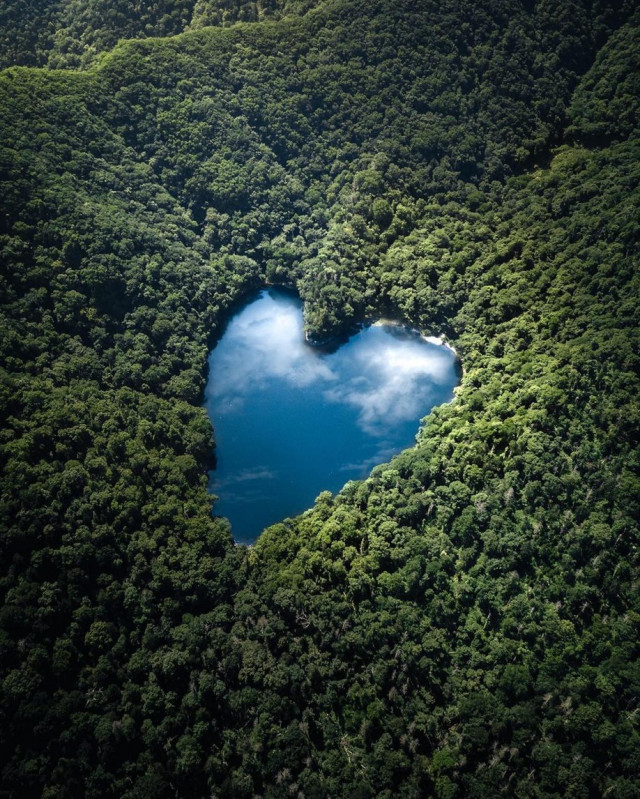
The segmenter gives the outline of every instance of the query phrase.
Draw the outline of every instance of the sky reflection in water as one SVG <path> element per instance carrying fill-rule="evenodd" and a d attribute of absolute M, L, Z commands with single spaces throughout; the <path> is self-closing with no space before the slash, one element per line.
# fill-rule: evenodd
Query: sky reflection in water
<path fill-rule="evenodd" d="M 220 497 L 213 512 L 230 518 L 236 541 L 251 543 L 265 526 L 305 510 L 322 490 L 337 491 L 347 480 L 366 477 L 371 468 L 413 443 L 419 421 L 433 406 L 450 400 L 458 380 L 455 357 L 448 348 L 428 342 L 402 327 L 376 326 L 362 330 L 334 353 L 326 354 L 304 342 L 301 303 L 297 298 L 272 288 L 241 310 L 232 320 L 210 358 L 210 373 L 204 401 L 215 428 L 217 467 L 210 475 L 210 490 Z"/>

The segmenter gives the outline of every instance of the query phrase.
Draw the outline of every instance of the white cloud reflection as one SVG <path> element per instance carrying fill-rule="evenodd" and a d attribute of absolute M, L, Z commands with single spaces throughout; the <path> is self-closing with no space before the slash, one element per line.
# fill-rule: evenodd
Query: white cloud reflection
<path fill-rule="evenodd" d="M 251 391 L 262 387 L 272 378 L 281 378 L 294 387 L 306 387 L 317 381 L 333 381 L 336 377 L 324 359 L 308 346 L 304 340 L 302 319 L 300 310 L 295 304 L 273 299 L 269 294 L 265 294 L 233 319 L 226 334 L 227 340 L 233 340 L 231 348 L 220 348 L 219 352 L 215 351 L 215 372 L 206 392 L 211 396 L 228 398 L 231 411 Z"/>
<path fill-rule="evenodd" d="M 280 476 L 278 472 L 263 466 L 244 468 L 228 473 L 221 479 L 218 472 L 214 472 L 211 484 L 211 489 L 214 493 L 223 492 L 227 501 L 231 500 L 251 498 L 251 501 L 268 498 L 268 487 L 273 486 L 273 481 L 277 481 Z"/>
<path fill-rule="evenodd" d="M 249 481 L 262 480 L 272 480 L 277 478 L 277 472 L 274 471 L 265 467 L 254 467 L 256 468 L 244 469 L 227 478 L 226 483 L 241 483 Z"/>
<path fill-rule="evenodd" d="M 348 462 L 339 467 L 339 472 L 346 472 L 356 477 L 361 476 L 365 476 L 377 465 L 387 461 L 398 452 L 398 446 L 383 446 L 378 449 L 374 455 L 363 460 L 355 462 Z"/>
<path fill-rule="evenodd" d="M 314 387 L 328 402 L 345 404 L 356 409 L 358 426 L 368 434 L 381 438 L 396 424 L 419 418 L 431 407 L 434 388 L 451 382 L 452 354 L 447 348 L 408 333 L 401 328 L 370 327 L 331 355 L 325 355 L 305 344 L 301 311 L 297 301 L 264 293 L 260 299 L 247 307 L 232 320 L 222 342 L 214 352 L 215 368 L 210 377 L 207 394 L 222 401 L 219 412 L 238 410 L 248 394 L 264 387 L 273 378 L 284 380 L 293 388 Z"/>
<path fill-rule="evenodd" d="M 430 407 L 432 393 L 431 384 L 441 385 L 448 381 L 451 370 L 451 355 L 443 348 L 433 345 L 426 347 L 424 342 L 419 339 L 400 339 L 383 330 L 385 341 L 380 343 L 380 336 L 364 341 L 350 352 L 352 362 L 350 371 L 354 376 L 325 391 L 325 396 L 329 401 L 345 403 L 358 409 L 358 425 L 370 435 L 381 436 L 393 425 L 417 418 Z"/>

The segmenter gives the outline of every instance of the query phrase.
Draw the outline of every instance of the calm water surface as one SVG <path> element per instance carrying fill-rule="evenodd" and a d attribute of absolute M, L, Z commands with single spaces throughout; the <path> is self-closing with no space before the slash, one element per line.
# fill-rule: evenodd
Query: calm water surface
<path fill-rule="evenodd" d="M 217 466 L 210 474 L 210 490 L 219 497 L 213 511 L 230 519 L 235 540 L 251 544 L 264 527 L 308 509 L 321 490 L 338 491 L 347 480 L 365 478 L 373 467 L 414 443 L 420 419 L 433 407 L 452 399 L 454 386 L 459 382 L 456 358 L 448 348 L 427 341 L 414 332 L 398 326 L 378 325 L 363 329 L 333 354 L 306 345 L 303 334 L 302 305 L 299 299 L 278 289 L 267 289 L 235 315 L 209 358 L 209 376 L 204 402 L 215 429 Z"/>

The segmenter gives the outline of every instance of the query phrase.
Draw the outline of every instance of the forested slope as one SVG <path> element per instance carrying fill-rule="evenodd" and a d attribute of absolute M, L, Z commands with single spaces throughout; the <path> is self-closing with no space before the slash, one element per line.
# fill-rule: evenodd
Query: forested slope
<path fill-rule="evenodd" d="M 121 39 L 169 36 L 206 26 L 229 26 L 239 21 L 252 22 L 281 17 L 290 14 L 303 14 L 316 5 L 317 0 L 155 0 L 133 3 L 122 0 L 40 0 L 36 3 L 31 0 L 4 0 L 0 5 L 0 66 L 18 65 L 47 66 L 54 68 L 85 68 L 102 53 L 110 49 Z"/>
<path fill-rule="evenodd" d="M 2 238 L 2 536 L 1 540 L 2 790 L 5 796 L 595 796 L 630 797 L 638 794 L 638 419 L 638 20 L 621 4 L 329 2 L 305 15 L 120 44 L 86 72 L 11 68 L 0 74 Z M 237 301 L 267 280 L 295 286 L 306 301 L 309 336 L 324 340 L 372 316 L 394 313 L 427 332 L 446 331 L 463 359 L 464 377 L 455 402 L 429 415 L 416 446 L 334 497 L 323 493 L 312 510 L 267 530 L 251 550 L 234 546 L 226 521 L 211 517 L 205 475 L 213 441 L 201 398 L 207 351 Z M 116 37 L 140 32 L 113 26 Z"/>

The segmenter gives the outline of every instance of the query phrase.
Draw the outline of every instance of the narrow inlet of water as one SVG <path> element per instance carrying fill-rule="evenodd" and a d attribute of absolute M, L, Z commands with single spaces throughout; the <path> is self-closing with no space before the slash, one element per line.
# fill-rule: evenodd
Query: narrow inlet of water
<path fill-rule="evenodd" d="M 236 542 L 251 544 L 265 527 L 308 509 L 322 490 L 337 491 L 349 480 L 365 478 L 373 467 L 414 443 L 420 420 L 435 406 L 450 401 L 460 376 L 456 356 L 449 348 L 426 340 L 414 331 L 398 325 L 380 324 L 362 329 L 335 352 L 328 353 L 308 345 L 303 338 L 302 301 L 289 293 L 272 287 L 244 306 L 233 318 L 209 358 L 209 377 L 205 392 L 205 406 L 214 426 L 217 466 L 210 474 L 209 490 L 219 497 L 213 512 L 229 518 Z"/>

